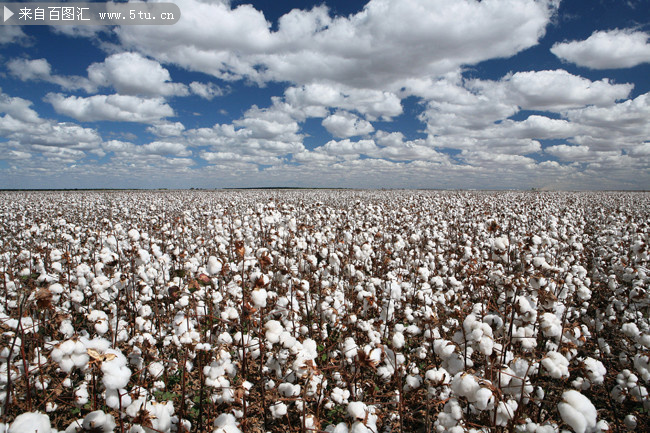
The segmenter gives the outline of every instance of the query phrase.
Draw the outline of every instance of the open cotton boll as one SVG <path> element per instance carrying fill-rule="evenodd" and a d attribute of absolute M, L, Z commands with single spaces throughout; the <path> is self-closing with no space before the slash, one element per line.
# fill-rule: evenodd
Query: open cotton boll
<path fill-rule="evenodd" d="M 152 362 L 148 367 L 148 371 L 152 378 L 156 379 L 162 376 L 162 375 L 164 371 L 164 365 L 160 362 Z"/>
<path fill-rule="evenodd" d="M 350 417 L 355 420 L 365 420 L 368 411 L 365 403 L 356 401 L 357 402 L 350 402 L 347 407 L 347 411 Z"/>
<path fill-rule="evenodd" d="M 562 393 L 562 402 L 558 404 L 558 409 L 563 421 L 570 426 L 577 433 L 589 433 L 596 432 L 597 426 L 597 412 L 595 407 L 587 397 L 575 390 L 570 390 Z"/>
<path fill-rule="evenodd" d="M 326 432 L 331 433 L 349 433 L 348 427 L 346 423 L 341 422 L 335 426 L 333 425 L 328 425 L 325 429 Z"/>
<path fill-rule="evenodd" d="M 591 357 L 587 357 L 583 362 L 588 377 L 591 382 L 595 384 L 601 384 L 604 382 L 604 378 L 607 371 L 605 367 L 602 362 Z"/>
<path fill-rule="evenodd" d="M 541 317 L 540 326 L 544 335 L 547 337 L 556 337 L 561 335 L 562 329 L 562 323 L 560 319 L 556 315 L 552 313 L 544 313 Z"/>
<path fill-rule="evenodd" d="M 280 418 L 285 415 L 287 414 L 287 406 L 285 403 L 281 402 L 277 402 L 269 406 L 269 409 L 274 419 Z"/>
<path fill-rule="evenodd" d="M 52 431 L 49 416 L 39 412 L 27 412 L 17 416 L 8 429 L 7 433 L 51 433 Z"/>
<path fill-rule="evenodd" d="M 220 415 L 215 419 L 214 424 L 215 430 L 214 428 L 213 433 L 241 433 L 241 431 L 238 427 L 238 424 L 234 415 L 225 413 Z"/>
<path fill-rule="evenodd" d="M 112 415 L 104 413 L 102 410 L 97 410 L 88 414 L 83 420 L 82 426 L 85 431 L 91 431 L 95 433 L 108 433 L 113 432 L 116 426 L 114 418 Z"/>
<path fill-rule="evenodd" d="M 400 332 L 396 332 L 393 336 L 392 341 L 392 346 L 396 349 L 400 349 L 404 346 L 405 342 L 404 334 Z"/>
<path fill-rule="evenodd" d="M 256 289 L 251 292 L 251 300 L 254 306 L 258 308 L 262 308 L 266 307 L 267 301 L 267 291 L 264 289 Z"/>
<path fill-rule="evenodd" d="M 265 323 L 266 334 L 265 335 L 266 339 L 271 343 L 274 344 L 279 342 L 280 336 L 284 329 L 282 325 L 279 321 L 275 320 L 270 320 Z"/>
<path fill-rule="evenodd" d="M 127 366 L 127 361 L 125 356 L 117 349 L 109 349 L 103 354 L 106 358 L 101 365 L 101 369 L 104 374 L 102 382 L 107 389 L 116 389 L 125 388 L 129 381 L 131 375 L 131 371 Z M 110 355 L 116 355 L 113 357 Z"/>
<path fill-rule="evenodd" d="M 542 365 L 548 372 L 550 376 L 557 379 L 569 377 L 569 361 L 563 355 L 556 351 L 549 351 L 546 355 L 546 357 L 542 359 Z"/>
<path fill-rule="evenodd" d="M 292 384 L 287 382 L 283 382 L 285 383 L 281 383 L 278 387 L 278 393 L 285 397 L 295 397 L 301 394 L 300 393 L 301 388 L 299 384 Z"/>
<path fill-rule="evenodd" d="M 211 275 L 216 275 L 220 273 L 222 269 L 222 263 L 214 256 L 210 256 L 207 264 L 206 271 Z"/>

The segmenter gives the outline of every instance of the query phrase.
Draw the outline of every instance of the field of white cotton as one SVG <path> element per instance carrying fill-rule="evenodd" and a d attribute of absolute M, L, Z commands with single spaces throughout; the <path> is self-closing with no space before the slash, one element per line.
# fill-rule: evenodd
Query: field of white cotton
<path fill-rule="evenodd" d="M 129 433 L 212 432 L 217 433 L 298 432 L 363 433 L 394 432 L 617 432 L 650 430 L 650 256 L 650 194 L 614 192 L 541 192 L 255 190 L 243 191 L 0 192 L 0 433 L 109 432 Z"/>

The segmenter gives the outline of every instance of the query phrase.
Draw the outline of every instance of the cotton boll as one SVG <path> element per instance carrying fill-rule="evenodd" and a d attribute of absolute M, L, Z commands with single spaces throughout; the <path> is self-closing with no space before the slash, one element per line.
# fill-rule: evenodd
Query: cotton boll
<path fill-rule="evenodd" d="M 156 379 L 161 377 L 164 371 L 164 365 L 160 362 L 152 362 L 148 367 L 149 374 L 153 377 L 152 378 Z"/>
<path fill-rule="evenodd" d="M 116 426 L 113 416 L 109 414 L 107 414 L 100 410 L 98 410 L 90 413 L 85 417 L 82 424 L 85 431 L 92 431 L 98 433 L 108 433 L 113 432 Z"/>
<path fill-rule="evenodd" d="M 124 408 L 129 406 L 132 402 L 132 399 L 128 392 L 124 389 L 106 389 L 105 394 L 105 401 L 107 406 L 113 409 L 119 409 L 120 407 Z"/>
<path fill-rule="evenodd" d="M 273 344 L 278 343 L 280 338 L 280 334 L 284 331 L 284 329 L 279 321 L 275 320 L 270 320 L 265 323 L 266 334 L 265 335 L 266 339 Z"/>
<path fill-rule="evenodd" d="M 627 414 L 624 420 L 624 423 L 627 429 L 631 431 L 635 430 L 637 426 L 637 420 L 636 416 L 632 414 Z"/>
<path fill-rule="evenodd" d="M 340 388 L 339 387 L 335 387 L 332 391 L 330 397 L 332 400 L 338 404 L 347 404 L 348 402 L 348 398 L 350 397 L 350 393 L 349 390 Z"/>
<path fill-rule="evenodd" d="M 326 432 L 331 433 L 349 433 L 348 427 L 347 424 L 346 424 L 342 422 L 342 423 L 337 424 L 336 426 L 330 425 L 328 425 L 325 429 Z"/>
<path fill-rule="evenodd" d="M 131 375 L 131 371 L 127 366 L 127 361 L 124 355 L 117 349 L 108 349 L 103 355 L 115 355 L 115 357 L 109 360 L 105 360 L 102 362 L 101 369 L 104 374 L 102 382 L 107 389 L 116 389 L 125 388 L 129 381 Z"/>
<path fill-rule="evenodd" d="M 208 273 L 208 274 L 213 276 L 218 274 L 221 272 L 222 268 L 222 263 L 214 256 L 210 256 L 208 260 L 208 263 L 206 269 Z"/>
<path fill-rule="evenodd" d="M 215 430 L 214 428 L 213 433 L 241 433 L 241 431 L 238 427 L 238 424 L 234 415 L 225 413 L 220 415 L 215 419 L 214 424 Z"/>
<path fill-rule="evenodd" d="M 367 406 L 362 402 L 350 402 L 347 407 L 347 411 L 350 417 L 355 420 L 363 420 L 366 418 L 367 410 Z"/>
<path fill-rule="evenodd" d="M 604 381 L 604 377 L 607 371 L 602 362 L 591 357 L 587 357 L 583 362 L 588 377 L 591 382 L 595 384 L 602 384 Z"/>
<path fill-rule="evenodd" d="M 393 335 L 392 342 L 392 346 L 396 349 L 400 349 L 404 346 L 405 342 L 405 340 L 404 336 L 401 332 L 397 332 Z"/>
<path fill-rule="evenodd" d="M 499 426 L 506 426 L 510 420 L 514 417 L 515 411 L 517 410 L 518 404 L 516 401 L 511 399 L 512 400 L 502 401 L 498 403 L 497 410 L 496 424 Z"/>
<path fill-rule="evenodd" d="M 482 410 L 489 410 L 493 409 L 494 405 L 494 398 L 493 394 L 491 390 L 487 388 L 480 388 L 475 394 L 475 399 L 474 404 L 477 409 Z"/>
<path fill-rule="evenodd" d="M 550 376 L 557 379 L 569 377 L 569 369 L 568 371 L 569 361 L 563 355 L 558 352 L 554 351 L 549 351 L 546 355 L 546 357 L 542 359 L 542 365 L 548 372 Z"/>
<path fill-rule="evenodd" d="M 269 406 L 269 409 L 274 419 L 280 418 L 287 414 L 287 405 L 282 402 L 277 402 Z"/>
<path fill-rule="evenodd" d="M 561 335 L 562 329 L 562 325 L 561 321 L 555 314 L 551 313 L 544 313 L 541 317 L 540 326 L 544 335 L 548 337 L 557 337 Z"/>
<path fill-rule="evenodd" d="M 563 421 L 567 424 L 571 426 L 576 433 L 588 433 L 595 432 L 597 427 L 597 412 L 595 407 L 588 398 L 577 391 L 573 390 L 569 390 L 562 393 L 562 402 L 558 404 L 558 409 Z"/>
<path fill-rule="evenodd" d="M 264 289 L 256 289 L 251 292 L 251 300 L 254 306 L 258 308 L 262 308 L 266 307 L 267 301 L 267 291 Z"/>
<path fill-rule="evenodd" d="M 7 433 L 50 433 L 52 430 L 49 417 L 46 415 L 39 412 L 27 412 L 17 416 L 8 429 Z"/>
<path fill-rule="evenodd" d="M 301 389 L 300 385 L 296 384 L 292 384 L 287 382 L 284 382 L 278 386 L 278 391 L 282 396 L 287 397 L 296 397 L 300 395 L 300 391 Z"/>

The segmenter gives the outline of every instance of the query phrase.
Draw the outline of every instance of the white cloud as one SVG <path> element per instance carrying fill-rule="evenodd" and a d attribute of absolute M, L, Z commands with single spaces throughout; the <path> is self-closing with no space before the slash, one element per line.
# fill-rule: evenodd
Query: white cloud
<path fill-rule="evenodd" d="M 0 44 L 19 43 L 23 42 L 27 40 L 27 36 L 22 30 L 20 26 L 8 25 L 2 25 L 0 28 Z"/>
<path fill-rule="evenodd" d="M 322 125 L 326 128 L 329 133 L 338 138 L 346 138 L 355 136 L 366 135 L 374 131 L 372 124 L 368 121 L 364 120 L 353 114 L 345 111 L 337 111 L 337 112 L 329 116 L 322 121 Z"/>
<path fill-rule="evenodd" d="M 10 97 L 9 95 L 2 93 L 2 89 L 0 89 L 0 113 L 6 113 L 5 120 L 7 116 L 20 122 L 31 123 L 39 123 L 42 121 L 36 112 L 31 108 L 32 102 L 22 98 L 16 97 Z"/>
<path fill-rule="evenodd" d="M 275 80 L 302 84 L 320 81 L 339 83 L 361 88 L 376 88 L 398 83 L 405 78 L 444 73 L 462 66 L 497 57 L 507 57 L 536 44 L 556 10 L 554 1 L 486 0 L 482 2 L 463 0 L 452 2 L 444 0 L 372 0 L 359 13 L 346 17 L 331 17 L 328 10 L 322 6 L 306 11 L 295 9 L 279 19 L 277 31 L 270 31 L 270 24 L 261 12 L 248 5 L 240 5 L 233 9 L 226 3 L 204 3 L 197 0 L 180 0 L 176 2 L 183 12 L 183 18 L 173 26 L 125 26 L 115 29 L 124 47 L 137 50 L 164 63 L 173 63 L 190 70 L 201 71 L 226 80 L 248 79 L 259 82 Z"/>
<path fill-rule="evenodd" d="M 65 96 L 61 94 L 49 93 L 44 99 L 52 105 L 57 113 L 66 115 L 81 121 L 117 121 L 149 123 L 174 115 L 173 109 L 161 98 L 147 98 L 125 95 L 96 95 L 88 97 Z"/>
<path fill-rule="evenodd" d="M 217 97 L 225 95 L 225 90 L 218 86 L 213 83 L 202 83 L 194 81 L 195 82 L 191 82 L 189 86 L 192 93 L 197 95 L 204 99 L 211 100 Z"/>
<path fill-rule="evenodd" d="M 488 97 L 515 104 L 526 110 L 558 111 L 590 105 L 612 105 L 618 100 L 626 98 L 634 87 L 630 84 L 613 84 L 606 79 L 595 81 L 571 74 L 563 70 L 537 71 L 519 72 L 507 75 L 498 82 L 475 80 L 470 86 L 480 90 Z"/>
<path fill-rule="evenodd" d="M 340 140 L 341 141 L 332 140 L 326 143 L 325 145 L 315 149 L 316 152 L 321 151 L 330 155 L 339 156 L 366 154 L 366 155 L 373 154 L 378 150 L 374 140 L 366 140 L 352 141 L 348 139 Z"/>
<path fill-rule="evenodd" d="M 648 41 L 650 37 L 648 33 L 626 29 L 615 29 L 607 31 L 596 31 L 587 40 L 557 43 L 551 48 L 551 52 L 563 60 L 571 62 L 581 66 L 596 69 L 613 69 L 633 67 L 640 64 L 650 62 L 650 45 Z"/>
<path fill-rule="evenodd" d="M 181 135 L 185 129 L 185 126 L 180 122 L 161 122 L 148 127 L 145 129 L 149 132 L 160 137 L 176 137 Z"/>
<path fill-rule="evenodd" d="M 88 76 L 91 82 L 100 87 L 113 87 L 120 95 L 163 96 L 183 96 L 189 94 L 189 90 L 185 84 L 171 82 L 169 71 L 163 67 L 156 61 L 143 57 L 140 53 L 122 52 L 110 56 L 100 63 L 94 63 L 88 67 Z"/>
<path fill-rule="evenodd" d="M 13 59 L 7 63 L 7 68 L 12 75 L 23 81 L 28 81 L 32 80 L 50 82 L 69 90 L 83 89 L 87 92 L 92 92 L 96 91 L 96 86 L 87 79 L 79 76 L 74 76 L 68 77 L 52 74 L 51 66 L 47 60 L 43 58 L 34 60 L 24 59 Z"/>
<path fill-rule="evenodd" d="M 398 96 L 392 92 L 372 89 L 359 89 L 337 84 L 327 83 L 314 83 L 296 87 L 289 87 L 285 92 L 285 100 L 288 105 L 304 116 L 313 117 L 325 117 L 329 114 L 328 107 L 357 112 L 365 116 L 368 120 L 373 121 L 379 119 L 388 120 L 403 113 L 401 103 Z"/>
<path fill-rule="evenodd" d="M 191 152 L 188 150 L 184 144 L 179 142 L 163 141 L 155 141 L 142 146 L 143 153 L 165 156 L 177 156 L 181 157 L 190 156 Z"/>

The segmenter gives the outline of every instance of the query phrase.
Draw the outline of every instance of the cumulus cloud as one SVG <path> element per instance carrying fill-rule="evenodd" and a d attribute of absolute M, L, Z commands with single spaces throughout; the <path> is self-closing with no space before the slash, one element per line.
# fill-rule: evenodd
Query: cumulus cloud
<path fill-rule="evenodd" d="M 328 108 L 333 108 L 351 111 L 356 111 L 365 116 L 367 120 L 373 121 L 379 119 L 388 120 L 403 113 L 400 98 L 393 92 L 372 89 L 354 88 L 344 85 L 329 83 L 312 83 L 297 87 L 289 87 L 285 92 L 285 100 L 287 104 L 299 113 L 298 116 L 317 117 L 326 117 L 329 113 Z"/>
<path fill-rule="evenodd" d="M 166 141 L 155 141 L 142 146 L 142 150 L 146 153 L 149 154 L 165 156 L 177 156 L 182 157 L 191 155 L 191 153 L 186 147 L 183 143 L 178 142 Z"/>
<path fill-rule="evenodd" d="M 50 103 L 58 113 L 83 121 L 119 121 L 149 123 L 174 115 L 173 109 L 161 98 L 147 98 L 125 95 L 96 95 L 89 97 L 66 96 L 55 93 L 50 93 L 45 96 L 45 101 Z"/>
<path fill-rule="evenodd" d="M 20 26 L 6 25 L 2 25 L 0 28 L 0 44 L 19 43 L 25 42 L 28 39 L 26 34 L 22 30 Z"/>
<path fill-rule="evenodd" d="M 169 71 L 156 61 L 147 58 L 138 53 L 123 52 L 110 55 L 103 62 L 93 63 L 87 69 L 88 77 L 74 76 L 65 76 L 52 73 L 52 67 L 46 59 L 12 59 L 7 64 L 8 71 L 15 77 L 23 81 L 44 81 L 58 85 L 67 90 L 83 89 L 88 93 L 95 93 L 99 88 L 106 87 L 112 88 L 118 93 L 122 95 L 155 96 L 189 96 L 190 90 L 186 84 L 172 82 Z M 216 96 L 220 88 L 199 83 L 192 83 L 192 91 L 203 97 L 211 95 Z"/>
<path fill-rule="evenodd" d="M 366 135 L 374 131 L 372 124 L 368 121 L 364 120 L 353 114 L 345 111 L 339 111 L 329 116 L 322 121 L 322 125 L 334 136 L 340 138 L 345 138 L 362 135 Z"/>
<path fill-rule="evenodd" d="M 536 44 L 556 10 L 555 1 L 533 1 L 499 0 L 449 2 L 444 0 L 371 0 L 359 13 L 346 17 L 332 17 L 324 5 L 307 11 L 295 9 L 279 19 L 277 31 L 272 31 L 262 12 L 249 5 L 239 5 L 233 9 L 227 2 L 206 3 L 195 0 L 179 0 L 178 4 L 183 12 L 183 19 L 173 26 L 124 26 L 115 30 L 122 44 L 163 62 L 171 62 L 190 70 L 203 72 L 225 80 L 247 79 L 258 82 L 277 80 L 303 84 L 319 81 L 333 82 L 360 88 L 384 87 L 410 77 L 442 73 L 495 57 L 508 57 Z"/>
<path fill-rule="evenodd" d="M 207 100 L 211 100 L 217 97 L 225 95 L 225 90 L 213 83 L 202 83 L 194 81 L 190 83 L 189 87 L 192 93 L 197 95 L 202 98 Z"/>
<path fill-rule="evenodd" d="M 28 81 L 32 80 L 49 82 L 60 86 L 66 89 L 71 90 L 82 89 L 88 92 L 92 92 L 96 91 L 96 85 L 86 78 L 78 76 L 72 76 L 68 77 L 54 74 L 52 72 L 51 66 L 45 58 L 31 60 L 29 59 L 12 59 L 7 63 L 7 67 L 11 75 L 18 78 L 23 81 Z"/>
<path fill-rule="evenodd" d="M 153 125 L 147 128 L 146 130 L 151 133 L 160 137 L 176 137 L 181 135 L 185 129 L 185 126 L 180 122 L 161 122 Z"/>
<path fill-rule="evenodd" d="M 509 74 L 497 82 L 475 80 L 473 87 L 479 89 L 488 97 L 510 102 L 526 110 L 558 111 L 590 105 L 612 105 L 618 100 L 626 98 L 633 88 L 633 84 L 615 84 L 606 79 L 595 81 L 571 74 L 564 70 L 546 70 L 542 71 L 531 71 Z"/>
<path fill-rule="evenodd" d="M 189 90 L 185 84 L 171 82 L 169 71 L 156 61 L 146 58 L 139 53 L 129 52 L 122 52 L 110 56 L 100 63 L 94 63 L 88 67 L 88 76 L 90 81 L 100 87 L 113 87 L 120 95 L 167 96 L 183 96 L 189 94 Z"/>
<path fill-rule="evenodd" d="M 627 29 L 615 29 L 607 31 L 596 31 L 587 40 L 557 43 L 551 48 L 551 52 L 561 59 L 585 67 L 595 69 L 609 69 L 628 68 L 650 62 L 650 52 L 649 33 Z"/>

